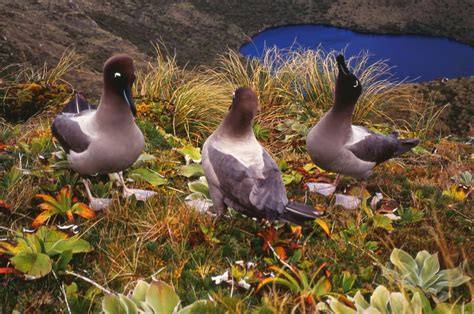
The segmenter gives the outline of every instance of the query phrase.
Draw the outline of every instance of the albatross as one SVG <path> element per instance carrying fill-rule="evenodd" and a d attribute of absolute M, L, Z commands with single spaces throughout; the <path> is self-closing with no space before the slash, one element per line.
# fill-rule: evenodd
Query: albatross
<path fill-rule="evenodd" d="M 134 116 L 136 111 L 131 93 L 131 88 L 135 79 L 133 59 L 126 55 L 116 55 L 106 61 L 103 68 L 103 88 L 99 107 L 93 106 L 77 95 L 54 120 L 51 127 L 53 136 L 57 139 L 67 154 L 67 159 L 71 168 L 82 176 L 100 173 L 104 174 L 117 173 L 125 196 L 135 195 L 138 199 L 143 200 L 156 193 L 155 192 L 127 188 L 123 179 L 122 172 L 132 165 L 139 157 L 144 148 L 144 136 L 136 124 Z M 91 207 L 97 210 L 101 209 L 108 204 L 111 200 L 94 198 L 90 191 L 88 180 L 83 179 Z"/>
<path fill-rule="evenodd" d="M 379 134 L 357 125 L 352 125 L 352 116 L 357 101 L 362 91 L 362 86 L 359 80 L 347 67 L 343 56 L 339 55 L 336 59 L 339 73 L 336 81 L 334 105 L 310 131 L 307 137 L 307 150 L 314 164 L 321 168 L 339 174 L 331 188 L 322 183 L 316 186 L 325 196 L 333 193 L 341 175 L 349 176 L 361 181 L 364 188 L 367 179 L 372 173 L 375 166 L 390 159 L 401 155 L 419 144 L 419 139 L 398 139 L 398 132 L 393 132 L 388 135 Z"/>
<path fill-rule="evenodd" d="M 236 90 L 230 108 L 223 121 L 203 145 L 202 162 L 205 175 L 208 182 L 210 194 L 215 212 L 224 214 L 229 206 L 239 212 L 251 217 L 267 219 L 271 221 L 280 220 L 301 225 L 306 221 L 313 220 L 322 214 L 310 206 L 288 200 L 281 173 L 275 162 L 257 140 L 252 129 L 253 120 L 257 110 L 258 102 L 255 94 L 250 88 L 242 87 Z"/>

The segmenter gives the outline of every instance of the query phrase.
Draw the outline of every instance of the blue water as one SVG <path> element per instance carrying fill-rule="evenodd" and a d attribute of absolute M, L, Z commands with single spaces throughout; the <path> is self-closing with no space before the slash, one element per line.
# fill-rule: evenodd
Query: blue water
<path fill-rule="evenodd" d="M 360 33 L 346 29 L 319 25 L 291 25 L 268 29 L 263 31 L 252 38 L 252 42 L 243 45 L 240 49 L 241 54 L 248 57 L 261 57 L 265 47 L 271 47 L 275 46 L 282 49 L 296 47 L 307 49 L 314 49 L 319 46 L 327 51 L 335 50 L 340 51 L 345 50 L 345 58 L 357 55 L 363 50 L 367 50 L 371 56 L 369 61 L 383 60 L 388 59 L 387 63 L 395 68 L 391 70 L 397 80 L 406 79 L 417 82 L 429 81 L 435 79 L 460 77 L 474 75 L 474 47 L 445 38 L 413 35 L 383 35 Z"/>

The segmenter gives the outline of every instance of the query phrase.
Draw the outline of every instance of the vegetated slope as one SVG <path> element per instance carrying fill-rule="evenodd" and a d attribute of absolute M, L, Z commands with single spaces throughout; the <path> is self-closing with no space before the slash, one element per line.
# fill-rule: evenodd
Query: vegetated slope
<path fill-rule="evenodd" d="M 126 52 L 138 57 L 153 54 L 153 44 L 161 39 L 170 50 L 176 51 L 180 65 L 188 63 L 192 65 L 207 64 L 228 47 L 237 48 L 253 34 L 265 28 L 278 25 L 301 23 L 322 23 L 347 27 L 355 30 L 394 33 L 416 33 L 447 36 L 474 45 L 474 6 L 470 0 L 370 1 L 352 3 L 348 1 L 303 1 L 203 1 L 166 1 L 122 0 L 106 2 L 89 0 L 75 1 L 0 1 L 0 66 L 27 61 L 37 65 L 46 61 L 52 64 L 57 60 L 66 47 L 73 45 L 84 58 L 84 69 L 100 71 L 102 63 L 111 53 L 119 51 Z"/>

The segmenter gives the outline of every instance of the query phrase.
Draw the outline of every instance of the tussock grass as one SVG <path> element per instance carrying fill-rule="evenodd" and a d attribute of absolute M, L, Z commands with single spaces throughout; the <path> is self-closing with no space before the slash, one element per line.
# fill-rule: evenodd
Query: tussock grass
<path fill-rule="evenodd" d="M 137 78 L 134 88 L 135 94 L 145 100 L 170 103 L 174 108 L 172 115 L 173 130 L 175 135 L 185 134 L 188 139 L 202 141 L 205 137 L 211 133 L 223 117 L 229 104 L 230 97 L 232 92 L 227 86 L 212 79 L 197 69 L 190 71 L 177 66 L 175 57 L 165 57 L 159 46 L 156 46 L 156 55 L 153 62 L 148 63 L 147 68 L 137 72 Z"/>

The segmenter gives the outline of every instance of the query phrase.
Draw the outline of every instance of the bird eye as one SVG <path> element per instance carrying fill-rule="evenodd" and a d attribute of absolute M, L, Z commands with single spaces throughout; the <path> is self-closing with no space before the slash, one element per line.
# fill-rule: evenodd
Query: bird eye
<path fill-rule="evenodd" d="M 121 73 L 117 72 L 114 74 L 114 78 L 121 77 L 122 76 Z"/>
<path fill-rule="evenodd" d="M 357 88 L 359 86 L 359 82 L 360 81 L 356 80 L 353 86 L 355 88 Z"/>
<path fill-rule="evenodd" d="M 235 92 L 233 92 L 232 97 L 232 99 L 235 99 Z"/>

